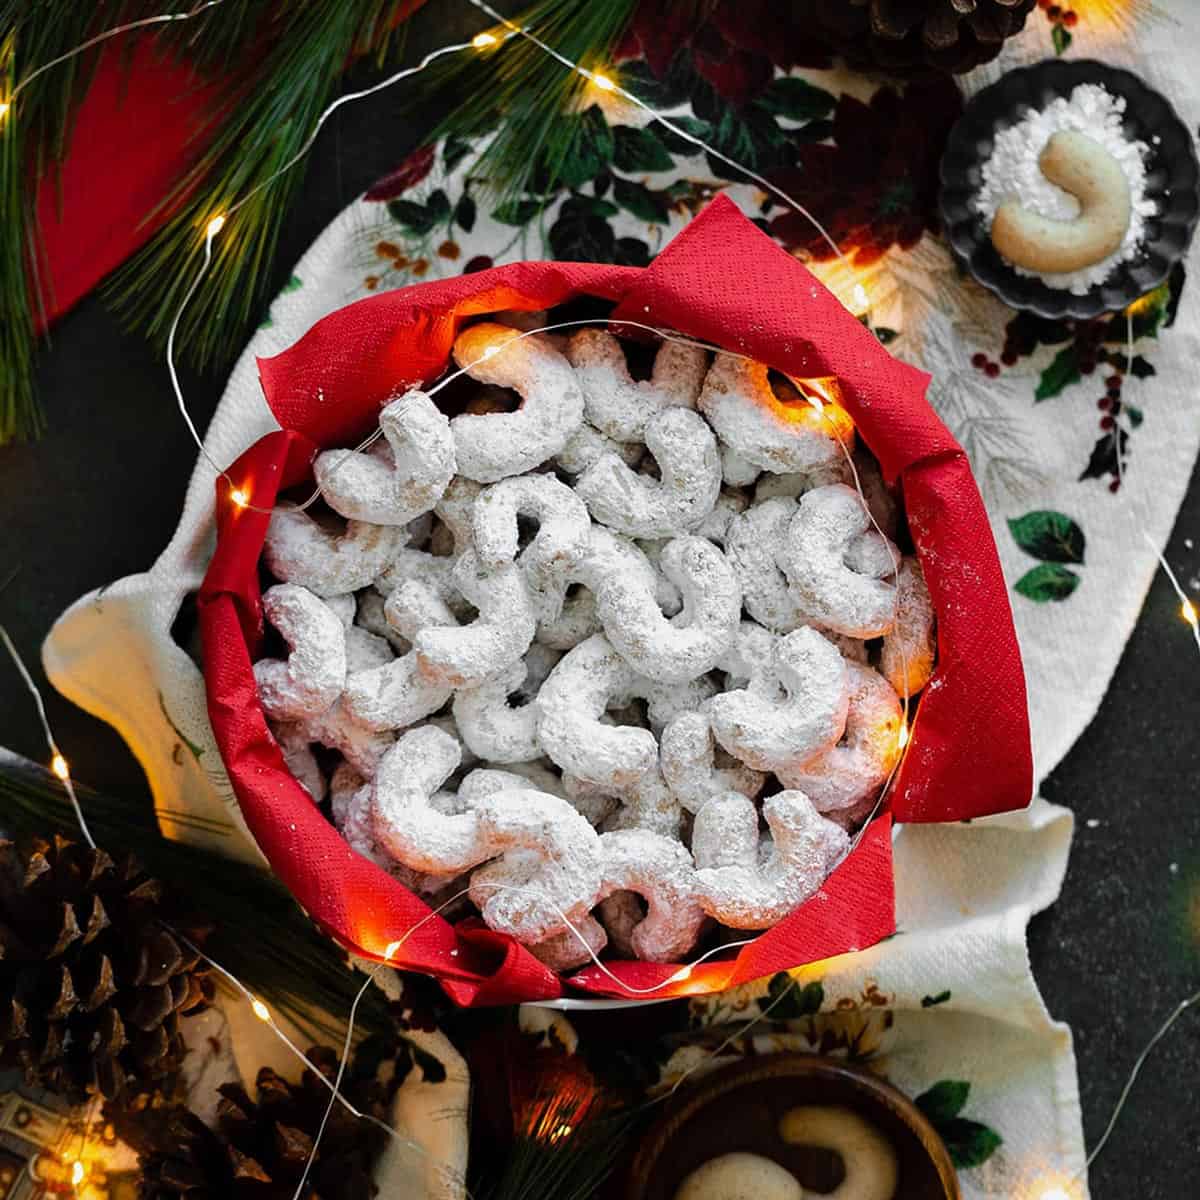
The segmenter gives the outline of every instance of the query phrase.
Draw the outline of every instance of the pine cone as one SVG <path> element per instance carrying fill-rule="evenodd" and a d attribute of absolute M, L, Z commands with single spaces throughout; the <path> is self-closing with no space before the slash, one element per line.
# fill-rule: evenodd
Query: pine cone
<path fill-rule="evenodd" d="M 221 1086 L 216 1129 L 210 1128 L 191 1111 L 180 1106 L 116 1121 L 118 1132 L 141 1153 L 141 1200 L 233 1200 L 241 1194 L 259 1200 L 291 1200 L 304 1172 L 329 1099 L 328 1088 L 307 1069 L 297 1084 L 290 1083 L 268 1068 L 261 1069 L 256 1082 L 256 1099 L 237 1083 Z M 356 1118 L 341 1105 L 334 1106 L 307 1178 L 305 1200 L 366 1200 L 375 1193 L 370 1168 L 388 1136 L 376 1126 Z M 348 1073 L 342 1092 L 359 1110 L 387 1120 L 389 1100 L 399 1082 Z M 336 1055 L 328 1048 L 313 1048 L 307 1056 L 331 1079 L 338 1068 Z"/>
<path fill-rule="evenodd" d="M 94 1090 L 109 1098 L 162 1084 L 177 1071 L 185 1049 L 179 1030 L 179 1016 L 211 1000 L 211 984 L 193 951 L 186 950 L 162 925 L 162 888 L 127 857 L 118 865 L 106 853 L 58 838 L 52 843 L 39 842 L 25 852 L 10 842 L 0 842 L 0 1066 L 23 1068 L 28 1080 L 79 1101 Z"/>
<path fill-rule="evenodd" d="M 930 67 L 962 73 L 996 57 L 1005 40 L 1021 31 L 1037 0 L 809 0 L 818 35 L 855 67 L 880 67 L 895 73 Z"/>

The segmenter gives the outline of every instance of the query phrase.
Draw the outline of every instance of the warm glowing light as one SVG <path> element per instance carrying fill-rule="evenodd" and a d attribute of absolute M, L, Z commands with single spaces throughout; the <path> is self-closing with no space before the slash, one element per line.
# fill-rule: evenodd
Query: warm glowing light
<path fill-rule="evenodd" d="M 574 1128 L 571 1124 L 563 1123 L 553 1130 L 550 1135 L 548 1140 L 553 1144 L 558 1142 L 567 1137 L 572 1133 Z"/>
<path fill-rule="evenodd" d="M 1037 1200 L 1073 1200 L 1064 1188 L 1058 1186 L 1054 1186 L 1041 1193 Z"/>
<path fill-rule="evenodd" d="M 243 489 L 235 488 L 230 493 L 230 498 L 234 505 L 240 508 L 244 508 L 248 506 L 249 502 L 249 498 L 247 494 Z"/>
<path fill-rule="evenodd" d="M 10 111 L 10 106 L 9 102 L 0 101 L 0 120 Z"/>
<path fill-rule="evenodd" d="M 206 236 L 211 239 L 221 232 L 225 225 L 227 220 L 226 216 L 222 214 L 218 214 L 209 221 L 206 230 Z"/>
<path fill-rule="evenodd" d="M 393 941 L 384 949 L 384 957 L 386 961 L 390 961 L 400 949 L 403 943 L 400 941 Z"/>
<path fill-rule="evenodd" d="M 61 754 L 55 753 L 51 761 L 51 769 L 56 776 L 61 780 L 65 782 L 68 778 L 70 773 L 68 764 L 65 758 Z"/>
<path fill-rule="evenodd" d="M 600 89 L 604 91 L 615 91 L 616 85 L 613 80 L 604 74 L 597 72 L 593 72 L 590 77 L 593 84 Z"/>
<path fill-rule="evenodd" d="M 862 283 L 856 283 L 852 291 L 853 300 L 860 314 L 867 311 L 870 307 L 870 303 L 868 294 Z"/>
<path fill-rule="evenodd" d="M 77 1160 L 73 1164 L 71 1170 L 71 1182 L 73 1186 L 77 1187 L 85 1180 L 86 1172 L 83 1162 Z"/>
<path fill-rule="evenodd" d="M 252 1009 L 256 1017 L 263 1022 L 269 1022 L 271 1019 L 270 1011 L 267 1007 L 260 999 L 254 998 L 251 1002 Z"/>
<path fill-rule="evenodd" d="M 496 45 L 499 39 L 495 35 L 485 32 L 481 32 L 473 38 L 471 44 L 473 48 L 481 50 Z"/>
<path fill-rule="evenodd" d="M 1197 628 L 1199 617 L 1195 606 L 1191 600 L 1185 599 L 1181 606 L 1181 616 L 1193 629 Z"/>
<path fill-rule="evenodd" d="M 898 738 L 898 746 L 901 751 L 906 747 L 910 739 L 910 732 L 907 723 L 902 722 L 899 729 Z"/>
<path fill-rule="evenodd" d="M 671 983 L 684 982 L 691 978 L 694 969 L 689 965 L 682 968 L 671 976 L 667 982 Z"/>

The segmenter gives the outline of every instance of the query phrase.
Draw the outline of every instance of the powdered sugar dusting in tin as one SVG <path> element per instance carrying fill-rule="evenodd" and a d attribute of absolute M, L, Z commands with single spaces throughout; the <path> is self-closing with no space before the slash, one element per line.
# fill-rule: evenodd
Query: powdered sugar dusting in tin
<path fill-rule="evenodd" d="M 1145 219 L 1156 212 L 1155 201 L 1146 197 L 1146 158 L 1150 149 L 1144 142 L 1129 140 L 1122 128 L 1127 101 L 1097 84 L 1079 84 L 1068 97 L 1058 97 L 1041 111 L 1031 110 L 1021 120 L 997 133 L 991 155 L 983 167 L 983 183 L 972 204 L 990 226 L 1001 203 L 1014 197 L 1033 212 L 1054 220 L 1072 220 L 1080 214 L 1077 198 L 1045 179 L 1038 160 L 1051 136 L 1061 130 L 1085 134 L 1111 154 L 1129 182 L 1132 218 L 1120 246 L 1104 259 L 1076 271 L 1060 274 L 1039 273 L 1011 264 L 1019 274 L 1038 276 L 1047 286 L 1081 295 L 1108 278 L 1116 266 L 1138 255 L 1145 230 Z"/>

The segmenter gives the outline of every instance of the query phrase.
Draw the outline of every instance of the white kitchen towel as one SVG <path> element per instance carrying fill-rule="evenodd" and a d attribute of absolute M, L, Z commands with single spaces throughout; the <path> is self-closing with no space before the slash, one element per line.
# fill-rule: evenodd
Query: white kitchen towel
<path fill-rule="evenodd" d="M 1038 779 L 1052 769 L 1095 713 L 1156 568 L 1153 546 L 1165 543 L 1200 442 L 1200 403 L 1188 363 L 1196 360 L 1199 317 L 1187 287 L 1171 327 L 1137 342 L 1138 368 L 1124 383 L 1130 454 L 1120 491 L 1110 492 L 1097 404 L 1107 372 L 1078 376 L 1059 341 L 1002 366 L 1008 310 L 957 271 L 943 243 L 928 235 L 912 250 L 893 249 L 859 274 L 833 263 L 816 269 L 852 305 L 866 289 L 873 322 L 895 352 L 934 375 L 929 398 L 969 451 L 984 492 L 1012 599 L 1027 674 Z M 891 1014 L 879 1061 L 900 1084 L 918 1090 L 945 1077 L 971 1083 L 963 1113 L 944 1118 L 975 1121 L 1003 1137 L 1001 1149 L 963 1176 L 968 1196 L 1006 1196 L 1032 1166 L 1072 1173 L 1083 1160 L 1070 1034 L 1046 1015 L 1028 968 L 1023 932 L 1030 913 L 1056 897 L 1070 844 L 1070 814 L 1040 803 L 1027 814 L 963 827 L 903 829 L 898 836 L 896 866 L 902 935 L 867 953 L 819 966 L 828 1009 Z M 724 189 L 752 216 L 761 210 L 763 192 L 716 179 L 703 155 L 655 153 L 615 177 L 609 197 L 559 196 L 535 213 L 489 207 L 467 181 L 467 159 L 443 144 L 429 155 L 428 172 L 400 192 L 355 201 L 316 239 L 239 361 L 205 438 L 208 452 L 224 465 L 275 426 L 258 386 L 255 358 L 279 353 L 324 314 L 373 292 L 458 272 L 480 256 L 494 263 L 549 256 L 557 241 L 636 258 L 656 251 L 680 229 L 694 206 Z M 47 674 L 65 695 L 118 728 L 147 770 L 165 832 L 182 836 L 177 814 L 206 817 L 204 839 L 233 855 L 254 857 L 208 726 L 201 673 L 170 633 L 182 603 L 200 584 L 212 546 L 213 470 L 198 460 L 176 535 L 150 570 L 84 596 L 59 619 L 43 647 Z M 1186 84 L 1198 43 L 1187 0 L 1176 0 L 1127 27 L 1097 11 L 1079 22 L 1069 53 L 1130 65 L 1171 98 L 1191 129 L 1200 117 L 1200 97 Z M 975 91 L 1005 69 L 1049 54 L 1052 28 L 1037 10 L 999 62 L 966 77 L 965 90 Z M 632 166 L 646 115 L 605 99 L 606 120 Z M 876 85 L 835 72 L 804 72 L 822 91 L 869 98 Z M 777 130 L 793 134 L 800 121 L 781 114 Z"/>

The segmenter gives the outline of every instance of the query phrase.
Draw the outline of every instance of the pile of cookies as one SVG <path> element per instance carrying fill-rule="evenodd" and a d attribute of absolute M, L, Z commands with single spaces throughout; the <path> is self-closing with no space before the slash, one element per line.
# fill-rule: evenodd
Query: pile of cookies
<path fill-rule="evenodd" d="M 668 963 L 685 959 L 716 924 L 743 931 L 769 928 L 815 892 L 849 848 L 849 835 L 870 812 L 901 751 L 903 703 L 929 682 L 936 650 L 933 611 L 917 561 L 897 548 L 897 508 L 842 408 L 744 358 L 664 339 L 647 378 L 633 377 L 622 340 L 590 326 L 562 339 L 487 320 L 460 333 L 453 358 L 479 386 L 458 415 L 448 418 L 427 394 L 409 390 L 380 412 L 381 439 L 367 451 L 325 450 L 313 464 L 329 512 L 277 509 L 266 536 L 264 563 L 278 582 L 263 593 L 264 612 L 289 652 L 254 665 L 262 704 L 290 769 L 355 849 L 431 900 L 466 890 L 488 926 L 514 936 L 554 970 L 569 970 L 601 952 Z"/>

